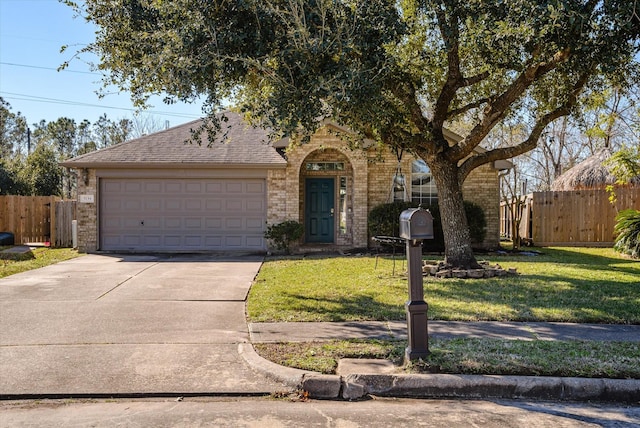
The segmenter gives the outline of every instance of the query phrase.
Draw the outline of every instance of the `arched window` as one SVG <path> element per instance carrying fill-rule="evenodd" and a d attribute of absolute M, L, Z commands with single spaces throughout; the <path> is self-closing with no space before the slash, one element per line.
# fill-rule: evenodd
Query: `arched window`
<path fill-rule="evenodd" d="M 413 202 L 420 203 L 427 205 L 436 202 L 438 198 L 437 193 L 437 189 L 429 168 L 425 162 L 422 159 L 413 161 L 412 165 L 411 180 L 411 198 Z"/>

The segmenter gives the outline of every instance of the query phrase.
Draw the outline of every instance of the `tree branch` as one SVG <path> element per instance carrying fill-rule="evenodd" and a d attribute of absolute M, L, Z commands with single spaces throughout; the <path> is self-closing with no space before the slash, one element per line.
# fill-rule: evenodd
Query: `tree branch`
<path fill-rule="evenodd" d="M 480 82 L 488 78 L 489 76 L 489 72 L 487 71 L 470 77 L 464 78 L 460 81 L 460 87 L 468 87 Z"/>
<path fill-rule="evenodd" d="M 431 127 L 428 120 L 424 116 L 420 105 L 416 98 L 416 94 L 417 92 L 413 83 L 408 80 L 392 86 L 391 85 L 390 90 L 393 95 L 399 99 L 408 110 L 412 121 L 422 135 L 428 135 L 431 131 Z"/>
<path fill-rule="evenodd" d="M 535 148 L 542 133 L 548 124 L 561 117 L 569 115 L 573 106 L 575 105 L 579 94 L 586 84 L 591 74 L 590 70 L 582 74 L 574 86 L 566 102 L 557 108 L 545 114 L 536 122 L 528 138 L 522 142 L 514 146 L 494 149 L 483 153 L 475 154 L 467 159 L 459 168 L 459 178 L 463 181 L 471 171 L 480 166 L 494 161 L 512 158 L 527 152 Z"/>
<path fill-rule="evenodd" d="M 471 110 L 479 107 L 489 102 L 491 100 L 488 98 L 482 98 L 475 101 L 457 109 L 452 110 L 447 113 L 447 119 L 463 114 Z"/>
<path fill-rule="evenodd" d="M 536 81 L 555 68 L 561 63 L 569 58 L 570 54 L 569 48 L 555 53 L 549 61 L 545 62 L 539 62 L 528 66 L 509 86 L 503 93 L 491 100 L 485 109 L 483 118 L 470 132 L 467 137 L 448 151 L 447 156 L 450 161 L 458 161 L 470 155 L 474 148 L 477 147 L 499 121 L 503 119 L 506 114 L 508 108 Z"/>
<path fill-rule="evenodd" d="M 447 21 L 446 12 L 438 8 L 436 11 L 437 19 L 441 34 L 447 48 L 447 59 L 448 65 L 447 78 L 437 99 L 435 105 L 433 119 L 433 124 L 434 128 L 439 129 L 443 127 L 447 116 L 449 106 L 456 95 L 457 90 L 460 86 L 463 79 L 460 69 L 459 46 L 459 32 L 456 25 L 450 25 Z"/>

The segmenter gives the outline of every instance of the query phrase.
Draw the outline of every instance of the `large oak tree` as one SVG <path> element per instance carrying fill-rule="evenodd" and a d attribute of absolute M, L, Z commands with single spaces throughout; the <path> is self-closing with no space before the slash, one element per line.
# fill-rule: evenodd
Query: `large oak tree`
<path fill-rule="evenodd" d="M 463 207 L 461 185 L 470 172 L 479 166 L 532 150 L 550 122 L 576 111 L 585 89 L 596 91 L 610 83 L 621 89 L 635 84 L 640 24 L 636 1 L 622 0 L 311 0 L 87 0 L 75 10 L 97 26 L 96 40 L 84 50 L 98 55 L 105 82 L 128 90 L 141 105 L 150 93 L 167 93 L 170 100 L 191 100 L 205 94 L 211 114 L 225 100 L 231 100 L 256 121 L 281 133 L 311 133 L 323 118 L 330 117 L 352 128 L 359 136 L 410 152 L 427 161 L 438 188 L 447 262 L 460 267 L 476 266 Z M 512 145 L 485 151 L 475 150 L 495 126 L 515 115 L 527 118 L 526 136 Z M 463 122 L 467 125 L 462 140 L 451 146 L 445 138 L 443 128 Z"/>

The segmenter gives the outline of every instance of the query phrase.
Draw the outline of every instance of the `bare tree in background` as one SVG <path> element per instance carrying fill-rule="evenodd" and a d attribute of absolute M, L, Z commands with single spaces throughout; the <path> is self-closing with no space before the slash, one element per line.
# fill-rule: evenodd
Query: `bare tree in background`
<path fill-rule="evenodd" d="M 131 138 L 137 138 L 163 130 L 169 127 L 167 122 L 163 122 L 162 120 L 157 117 L 150 114 L 136 113 L 133 117 L 132 121 Z"/>

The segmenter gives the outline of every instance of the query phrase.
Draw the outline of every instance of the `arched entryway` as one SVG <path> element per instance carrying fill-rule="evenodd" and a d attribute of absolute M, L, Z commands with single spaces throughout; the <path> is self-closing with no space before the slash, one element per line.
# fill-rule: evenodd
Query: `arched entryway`
<path fill-rule="evenodd" d="M 353 167 L 347 156 L 335 149 L 327 148 L 316 150 L 309 154 L 300 165 L 299 178 L 301 221 L 304 225 L 305 232 L 304 243 L 309 244 L 322 244 L 351 245 L 353 241 L 352 227 L 353 199 Z"/>

